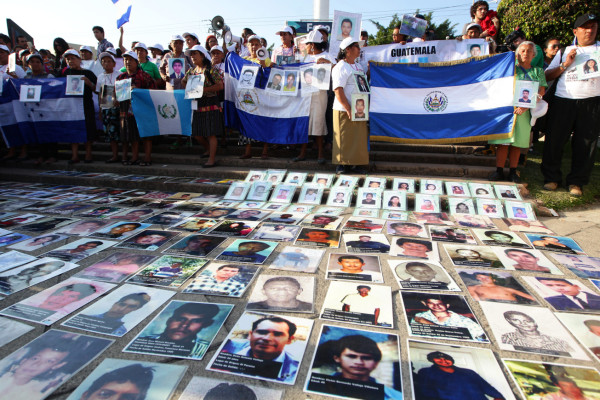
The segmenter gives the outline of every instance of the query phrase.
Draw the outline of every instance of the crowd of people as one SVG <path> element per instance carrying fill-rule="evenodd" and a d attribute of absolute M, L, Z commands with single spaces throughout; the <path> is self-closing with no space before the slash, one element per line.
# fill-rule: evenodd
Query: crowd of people
<path fill-rule="evenodd" d="M 282 42 L 269 53 L 266 40 L 249 28 L 243 30 L 240 38 L 233 37 L 234 42 L 220 45 L 215 35 L 208 35 L 202 44 L 200 36 L 192 32 L 173 35 L 167 49 L 160 44 L 149 45 L 133 40 L 129 48 L 123 46 L 123 28 L 116 47 L 106 39 L 103 28 L 95 25 L 92 30 L 97 42 L 97 57 L 94 61 L 92 47 L 82 46 L 78 51 L 70 48 L 63 38 L 57 37 L 53 42 L 54 51 L 38 50 L 21 35 L 14 41 L 6 35 L 0 35 L 0 72 L 12 78 L 31 79 L 82 75 L 85 86 L 83 94 L 87 136 L 84 162 L 92 162 L 92 142 L 98 139 L 96 117 L 103 122 L 105 141 L 110 142 L 112 154 L 106 163 L 121 162 L 125 165 L 151 166 L 152 138 L 140 138 L 130 101 L 97 104 L 93 98 L 120 80 L 131 79 L 133 88 L 173 90 L 185 88 L 189 77 L 193 75 L 205 75 L 204 92 L 194 108 L 191 136 L 206 149 L 201 157 L 206 158 L 205 168 L 215 167 L 218 139 L 226 137 L 223 112 L 224 90 L 224 61 L 228 53 L 237 53 L 242 57 L 265 68 L 292 62 L 308 62 L 333 64 L 330 89 L 312 93 L 307 142 L 313 139 L 319 165 L 326 162 L 325 151 L 331 147 L 333 164 L 337 165 L 336 173 L 365 173 L 369 163 L 369 130 L 367 121 L 353 121 L 350 99 L 356 88 L 350 77 L 357 72 L 367 74 L 358 62 L 362 47 L 368 45 L 368 33 L 361 30 L 359 41 L 347 36 L 340 44 L 338 53 L 329 53 L 329 28 L 319 24 L 306 37 L 307 56 L 302 55 L 294 42 L 297 35 L 294 27 L 286 26 L 277 32 Z M 519 159 L 541 135 L 545 135 L 542 168 L 545 190 L 555 190 L 563 184 L 561 165 L 564 146 L 572 136 L 573 159 L 570 172 L 566 177 L 566 184 L 571 195 L 582 196 L 582 186 L 588 184 L 595 157 L 600 115 L 598 78 L 582 79 L 577 76 L 577 55 L 592 55 L 598 48 L 597 36 L 598 20 L 594 14 L 581 14 L 573 23 L 574 43 L 563 49 L 558 38 L 550 37 L 540 46 L 527 39 L 523 31 L 517 29 L 506 37 L 504 44 L 499 45 L 500 19 L 485 1 L 475 1 L 470 10 L 471 22 L 466 24 L 456 40 L 481 38 L 488 42 L 490 53 L 513 50 L 517 59 L 516 79 L 538 83 L 538 93 L 525 93 L 548 101 L 550 107 L 546 116 L 540 117 L 545 112 L 516 106 L 514 132 L 511 138 L 491 141 L 496 147 L 496 169 L 489 180 L 520 182 L 517 170 Z M 396 26 L 391 35 L 391 44 L 441 39 L 430 29 L 420 38 L 400 34 L 401 26 Z M 43 145 L 37 164 L 55 162 L 57 158 L 57 144 Z M 27 146 L 11 147 L 3 160 L 27 159 Z M 254 139 L 240 135 L 239 144 L 246 147 L 241 159 L 251 158 Z M 300 152 L 292 161 L 297 162 L 306 160 L 308 143 L 299 143 Z M 585 64 L 583 73 L 592 73 L 598 70 L 597 61 L 591 58 Z M 72 143 L 71 165 L 79 162 L 79 143 Z M 170 72 L 170 58 L 180 59 L 178 72 Z M 268 159 L 270 145 L 264 142 L 261 158 Z M 8 69 L 11 52 L 16 61 L 12 71 Z M 257 55 L 262 48 L 270 57 L 263 58 Z M 139 155 L 140 140 L 144 150 L 143 160 Z M 508 158 L 509 169 L 507 176 L 503 171 Z M 181 143 L 178 139 L 172 147 L 177 148 Z M 119 141 L 123 149 L 119 157 Z M 96 73 L 91 71 L 96 62 Z"/>

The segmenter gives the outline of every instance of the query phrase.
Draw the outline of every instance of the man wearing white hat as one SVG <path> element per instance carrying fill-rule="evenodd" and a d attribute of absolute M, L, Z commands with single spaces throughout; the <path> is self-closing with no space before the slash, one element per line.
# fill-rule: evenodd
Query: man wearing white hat
<path fill-rule="evenodd" d="M 15 64 L 15 71 L 8 71 L 8 62 L 10 53 L 10 49 L 5 45 L 0 45 L 0 73 L 7 74 L 14 78 L 22 79 L 25 75 L 25 71 L 19 66 Z"/>
<path fill-rule="evenodd" d="M 133 50 L 138 56 L 139 68 L 148 74 L 155 80 L 157 85 L 159 84 L 162 79 L 158 67 L 155 63 L 151 62 L 148 56 L 148 47 L 143 43 L 139 42 L 134 45 Z M 125 72 L 125 67 L 121 68 L 121 72 Z"/>
<path fill-rule="evenodd" d="M 184 39 L 187 46 L 187 49 L 190 49 L 195 46 L 200 44 L 200 42 L 199 38 L 197 34 L 192 32 L 184 32 L 182 36 Z"/>
<path fill-rule="evenodd" d="M 281 37 L 282 45 L 278 47 L 273 50 L 271 58 L 273 62 L 279 65 L 284 65 L 296 62 L 295 61 L 295 47 L 293 41 L 293 31 L 291 27 L 287 26 L 275 33 Z"/>
<path fill-rule="evenodd" d="M 152 57 L 151 59 L 159 68 L 162 61 L 164 50 L 163 46 L 157 43 L 152 46 L 147 47 L 151 51 Z"/>
<path fill-rule="evenodd" d="M 191 59 L 183 53 L 183 48 L 185 40 L 181 35 L 173 35 L 171 38 L 172 53 L 164 55 L 159 71 L 162 78 L 166 83 L 166 90 L 172 90 L 183 89 L 181 82 L 183 77 L 192 64 Z M 174 58 L 184 59 L 184 64 L 182 70 L 182 76 L 178 78 L 170 78 L 173 72 L 169 70 L 169 59 Z"/>

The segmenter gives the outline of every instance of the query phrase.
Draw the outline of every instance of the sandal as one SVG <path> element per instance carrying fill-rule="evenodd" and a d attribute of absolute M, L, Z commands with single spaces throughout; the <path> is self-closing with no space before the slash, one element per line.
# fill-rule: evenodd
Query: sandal
<path fill-rule="evenodd" d="M 134 160 L 131 160 L 129 165 L 140 165 L 140 160 L 138 159 Z"/>
<path fill-rule="evenodd" d="M 141 162 L 139 161 L 138 160 L 137 165 L 144 167 L 145 166 L 151 166 L 152 164 L 152 162 L 150 161 L 143 161 Z"/>

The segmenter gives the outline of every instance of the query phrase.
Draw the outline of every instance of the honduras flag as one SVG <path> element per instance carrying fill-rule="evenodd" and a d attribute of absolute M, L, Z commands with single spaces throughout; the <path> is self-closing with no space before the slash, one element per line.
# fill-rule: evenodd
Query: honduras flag
<path fill-rule="evenodd" d="M 226 126 L 239 130 L 244 136 L 267 143 L 286 144 L 307 143 L 308 136 L 309 115 L 311 96 L 282 96 L 264 92 L 271 68 L 260 68 L 253 89 L 238 89 L 238 81 L 242 67 L 246 65 L 253 65 L 250 61 L 242 59 L 236 54 L 228 53 L 225 66 L 225 101 L 224 105 Z M 278 68 L 287 69 L 298 67 L 284 66 Z"/>
<path fill-rule="evenodd" d="M 117 8 L 117 30 L 123 25 L 128 22 L 130 17 L 132 6 L 132 0 L 111 0 Z"/>
<path fill-rule="evenodd" d="M 444 63 L 440 67 L 433 64 L 370 64 L 371 78 L 371 90 L 370 127 L 372 140 L 408 143 L 456 143 L 508 138 L 512 135 L 514 119 L 513 108 L 515 53 L 509 52 L 495 56 Z"/>
<path fill-rule="evenodd" d="M 191 100 L 184 99 L 185 91 L 181 90 L 168 91 L 160 90 L 134 89 L 132 92 L 132 108 L 141 138 L 160 135 L 178 135 L 191 136 L 192 113 L 191 104 Z"/>
<path fill-rule="evenodd" d="M 86 141 L 86 131 L 83 107 L 83 96 L 65 96 L 66 78 L 58 78 L 54 79 L 5 79 L 0 100 L 0 130 L 8 147 L 20 146 L 26 144 L 66 142 L 64 143 L 81 143 Z M 28 85 L 41 86 L 40 102 L 20 102 L 20 96 L 21 85 Z"/>

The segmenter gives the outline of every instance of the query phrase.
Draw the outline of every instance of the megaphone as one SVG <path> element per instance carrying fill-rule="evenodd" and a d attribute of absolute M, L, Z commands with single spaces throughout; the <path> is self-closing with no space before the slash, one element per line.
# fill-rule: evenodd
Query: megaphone
<path fill-rule="evenodd" d="M 228 31 L 223 34 L 223 38 L 225 41 L 227 44 L 235 42 L 242 44 L 242 42 L 241 37 L 236 36 L 231 33 L 231 31 Z"/>
<path fill-rule="evenodd" d="M 225 27 L 224 18 L 218 15 L 211 20 L 211 25 L 212 29 L 216 31 L 219 30 L 223 29 L 224 25 Z"/>

